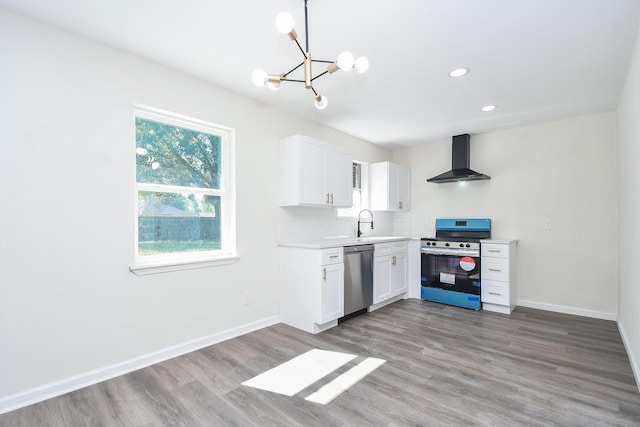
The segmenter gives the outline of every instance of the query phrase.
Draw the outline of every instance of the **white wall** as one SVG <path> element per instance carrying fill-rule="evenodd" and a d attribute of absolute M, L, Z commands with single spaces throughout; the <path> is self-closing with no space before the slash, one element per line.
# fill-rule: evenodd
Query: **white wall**
<path fill-rule="evenodd" d="M 174 346 L 247 325 L 276 321 L 279 313 L 277 253 L 278 231 L 277 182 L 277 139 L 299 132 L 351 148 L 355 158 L 391 154 L 362 141 L 292 116 L 175 71 L 73 35 L 25 19 L 0 9 L 0 94 L 2 125 L 0 129 L 0 237 L 0 412 L 35 389 Z M 137 102 L 235 128 L 237 132 L 237 219 L 239 262 L 233 265 L 140 277 L 128 272 L 134 256 L 135 207 L 134 196 L 134 138 L 132 108 Z M 251 305 L 242 305 L 243 292 L 250 292 Z"/>
<path fill-rule="evenodd" d="M 637 382 L 640 388 L 640 289 L 636 269 L 637 246 L 640 241 L 640 181 L 638 170 L 640 161 L 640 32 L 635 47 L 631 65 L 629 69 L 626 82 L 618 108 L 618 119 L 619 171 L 618 176 L 619 198 L 619 244 L 619 282 L 618 305 L 618 324 L 624 340 Z"/>
<path fill-rule="evenodd" d="M 613 319 L 617 310 L 617 260 L 616 117 L 615 112 L 595 115 L 471 136 L 471 168 L 491 176 L 492 180 L 472 182 L 463 185 L 426 183 L 427 179 L 451 168 L 451 140 L 446 140 L 394 151 L 394 160 L 412 168 L 412 185 L 411 233 L 415 236 L 434 235 L 434 220 L 438 217 L 487 217 L 492 219 L 492 233 L 495 238 L 519 238 L 517 283 L 518 301 L 523 305 Z M 545 219 L 552 220 L 552 230 L 544 231 L 542 226 Z"/>

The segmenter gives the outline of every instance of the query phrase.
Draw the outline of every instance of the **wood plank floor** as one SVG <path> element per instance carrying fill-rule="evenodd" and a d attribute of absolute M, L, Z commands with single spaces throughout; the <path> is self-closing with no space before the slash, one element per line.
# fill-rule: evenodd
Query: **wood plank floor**
<path fill-rule="evenodd" d="M 379 426 L 451 426 L 464 425 L 497 426 L 613 426 L 640 425 L 640 396 L 615 322 L 605 321 L 518 307 L 511 316 L 475 311 L 416 300 L 403 300 L 368 314 L 354 318 L 326 332 L 314 336 L 281 324 L 270 327 L 56 398 L 0 416 L 0 426 Z M 313 348 L 349 353 L 363 357 L 381 358 L 388 361 L 327 405 L 308 402 L 303 398 L 318 388 L 318 383 L 293 398 L 240 385 L 245 381 Z M 321 381 L 325 384 L 354 365 L 349 363 Z"/>

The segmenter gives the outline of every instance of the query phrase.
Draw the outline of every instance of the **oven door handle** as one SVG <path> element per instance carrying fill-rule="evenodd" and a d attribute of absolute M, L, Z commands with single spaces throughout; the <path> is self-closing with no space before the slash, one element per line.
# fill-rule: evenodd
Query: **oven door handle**
<path fill-rule="evenodd" d="M 444 249 L 440 250 L 427 249 L 429 250 L 422 249 L 421 252 L 428 255 L 444 255 L 463 256 L 478 257 L 480 256 L 479 251 L 475 251 L 457 250 L 458 249 L 452 250 L 448 250 Z"/>

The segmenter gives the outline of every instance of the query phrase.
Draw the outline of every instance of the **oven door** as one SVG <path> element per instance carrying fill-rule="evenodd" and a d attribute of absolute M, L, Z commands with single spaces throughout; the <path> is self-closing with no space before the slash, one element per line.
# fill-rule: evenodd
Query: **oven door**
<path fill-rule="evenodd" d="M 480 288 L 481 284 L 480 279 L 480 258 L 479 254 L 470 255 L 466 254 L 451 254 L 425 253 L 424 250 L 421 254 L 421 286 L 424 288 L 433 288 L 473 295 L 480 295 Z"/>

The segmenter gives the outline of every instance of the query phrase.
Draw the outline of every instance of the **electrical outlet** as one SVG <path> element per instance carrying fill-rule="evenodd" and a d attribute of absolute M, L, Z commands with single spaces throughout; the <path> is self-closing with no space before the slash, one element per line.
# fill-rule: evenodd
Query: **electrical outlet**
<path fill-rule="evenodd" d="M 250 292 L 246 291 L 243 293 L 242 300 L 242 304 L 245 305 L 249 305 L 250 303 Z"/>
<path fill-rule="evenodd" d="M 548 218 L 544 218 L 542 219 L 541 220 L 541 227 L 542 229 L 547 231 L 552 229 L 553 228 L 552 219 Z"/>

